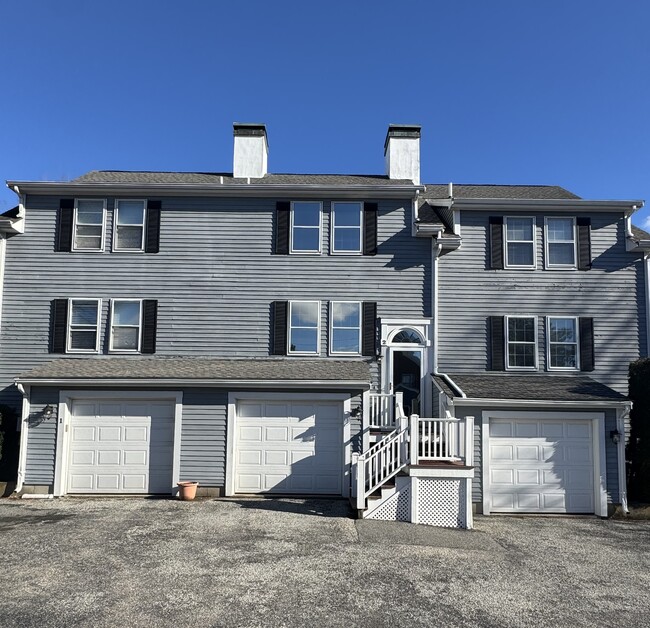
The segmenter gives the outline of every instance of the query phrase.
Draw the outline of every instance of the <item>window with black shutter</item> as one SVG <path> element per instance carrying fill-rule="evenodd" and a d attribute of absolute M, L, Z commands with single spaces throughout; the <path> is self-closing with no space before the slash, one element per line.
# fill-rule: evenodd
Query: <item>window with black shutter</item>
<path fill-rule="evenodd" d="M 143 310 L 142 317 L 141 350 L 141 354 L 154 354 L 156 350 L 157 322 L 157 314 L 158 304 L 157 300 L 143 300 L 142 304 Z"/>
<path fill-rule="evenodd" d="M 378 204 L 374 202 L 365 202 L 363 214 L 364 222 L 364 231 L 363 235 L 364 239 L 363 248 L 363 254 L 372 256 L 377 254 L 377 228 Z"/>
<path fill-rule="evenodd" d="M 377 338 L 377 306 L 376 302 L 363 302 L 362 309 L 362 355 L 372 357 L 376 355 L 377 347 L 376 336 Z"/>
<path fill-rule="evenodd" d="M 272 330 L 271 355 L 287 355 L 287 336 L 288 314 L 288 301 L 277 301 L 272 303 L 271 313 L 272 319 Z"/>

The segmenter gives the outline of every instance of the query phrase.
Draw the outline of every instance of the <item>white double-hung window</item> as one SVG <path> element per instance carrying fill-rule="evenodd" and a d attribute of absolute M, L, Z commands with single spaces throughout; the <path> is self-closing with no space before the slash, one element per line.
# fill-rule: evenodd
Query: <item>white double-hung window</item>
<path fill-rule="evenodd" d="M 67 352 L 76 353 L 97 353 L 99 350 L 99 336 L 100 314 L 101 308 L 99 299 L 70 299 L 68 302 L 68 322 L 67 345 Z"/>
<path fill-rule="evenodd" d="M 538 365 L 537 354 L 537 319 L 533 316 L 507 316 L 505 320 L 506 322 L 506 342 L 507 346 L 506 357 L 506 365 L 508 369 L 536 370 Z"/>
<path fill-rule="evenodd" d="M 536 253 L 535 220 L 533 217 L 506 217 L 504 222 L 505 238 L 505 268 L 511 268 L 534 269 L 536 266 Z"/>
<path fill-rule="evenodd" d="M 572 269 L 576 268 L 576 229 L 575 218 L 571 217 L 546 217 L 546 264 L 547 268 L 561 268 Z"/>
<path fill-rule="evenodd" d="M 321 253 L 321 244 L 322 206 L 320 202 L 300 202 L 296 201 L 291 203 L 291 253 Z"/>
<path fill-rule="evenodd" d="M 74 210 L 73 243 L 72 250 L 104 251 L 105 202 L 105 199 L 76 199 Z"/>
<path fill-rule="evenodd" d="M 289 314 L 288 353 L 293 354 L 319 354 L 320 350 L 320 302 L 316 301 L 294 301 L 289 303 Z"/>
<path fill-rule="evenodd" d="M 145 225 L 145 200 L 129 200 L 125 199 L 116 201 L 114 240 L 113 249 L 116 251 L 144 251 Z"/>
<path fill-rule="evenodd" d="M 332 253 L 362 253 L 362 203 L 356 202 L 332 202 Z"/>
<path fill-rule="evenodd" d="M 142 304 L 140 300 L 120 299 L 112 300 L 109 351 L 140 352 L 141 346 Z"/>
<path fill-rule="evenodd" d="M 331 323 L 330 328 L 330 353 L 335 354 L 358 355 L 361 351 L 361 302 L 339 302 L 331 301 L 330 319 Z"/>
<path fill-rule="evenodd" d="M 548 365 L 549 370 L 579 370 L 579 342 L 578 319 L 574 317 L 548 317 L 547 321 Z"/>

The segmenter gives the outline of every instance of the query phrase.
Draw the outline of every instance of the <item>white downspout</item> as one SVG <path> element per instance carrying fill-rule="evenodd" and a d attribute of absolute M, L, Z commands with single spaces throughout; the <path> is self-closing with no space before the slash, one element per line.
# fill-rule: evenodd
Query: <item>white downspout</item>
<path fill-rule="evenodd" d="M 625 454 L 626 438 L 625 419 L 629 416 L 630 408 L 629 404 L 623 410 L 617 410 L 616 428 L 620 435 L 620 439 L 617 448 L 618 472 L 619 498 L 624 514 L 629 512 L 627 495 L 626 466 Z"/>
<path fill-rule="evenodd" d="M 22 404 L 22 408 L 20 422 L 20 434 L 19 457 L 17 479 L 17 483 L 15 491 L 18 494 L 22 489 L 25 481 L 27 450 L 28 428 L 28 419 L 30 411 L 30 403 L 29 399 L 30 387 L 26 387 L 19 383 L 16 383 L 17 388 L 23 397 Z"/>

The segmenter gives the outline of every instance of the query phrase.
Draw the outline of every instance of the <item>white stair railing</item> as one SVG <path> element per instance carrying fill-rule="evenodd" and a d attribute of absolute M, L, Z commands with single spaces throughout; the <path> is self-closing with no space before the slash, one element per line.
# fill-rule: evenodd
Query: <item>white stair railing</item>
<path fill-rule="evenodd" d="M 448 416 L 444 418 L 424 418 L 417 415 L 410 415 L 410 433 L 417 436 L 411 439 L 410 457 L 413 465 L 425 461 L 456 462 L 462 460 L 460 447 L 461 441 L 460 428 L 463 420 L 459 418 Z M 463 441 L 463 450 L 468 446 Z"/>
<path fill-rule="evenodd" d="M 398 422 L 398 427 L 380 441 L 374 445 L 363 454 L 359 455 L 356 461 L 356 491 L 357 509 L 366 509 L 366 500 L 368 496 L 379 488 L 406 466 L 409 462 L 408 434 L 409 430 L 408 419 L 403 416 Z"/>

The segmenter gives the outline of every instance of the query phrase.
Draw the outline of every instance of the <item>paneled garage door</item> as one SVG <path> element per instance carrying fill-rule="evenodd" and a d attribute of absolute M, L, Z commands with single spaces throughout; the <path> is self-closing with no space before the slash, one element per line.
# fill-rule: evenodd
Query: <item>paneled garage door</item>
<path fill-rule="evenodd" d="M 594 466 L 592 422 L 588 420 L 541 420 L 491 419 L 489 426 L 489 488 L 491 499 L 491 511 L 500 512 L 594 513 Z"/>
<path fill-rule="evenodd" d="M 237 405 L 235 453 L 235 493 L 256 493 L 331 494 L 340 495 L 342 491 L 343 438 L 342 433 L 343 419 L 341 402 L 278 402 L 274 401 L 240 400 Z"/>
<path fill-rule="evenodd" d="M 175 404 L 171 401 L 76 400 L 72 402 L 70 430 L 67 493 L 170 493 L 172 489 L 172 472 Z"/>

